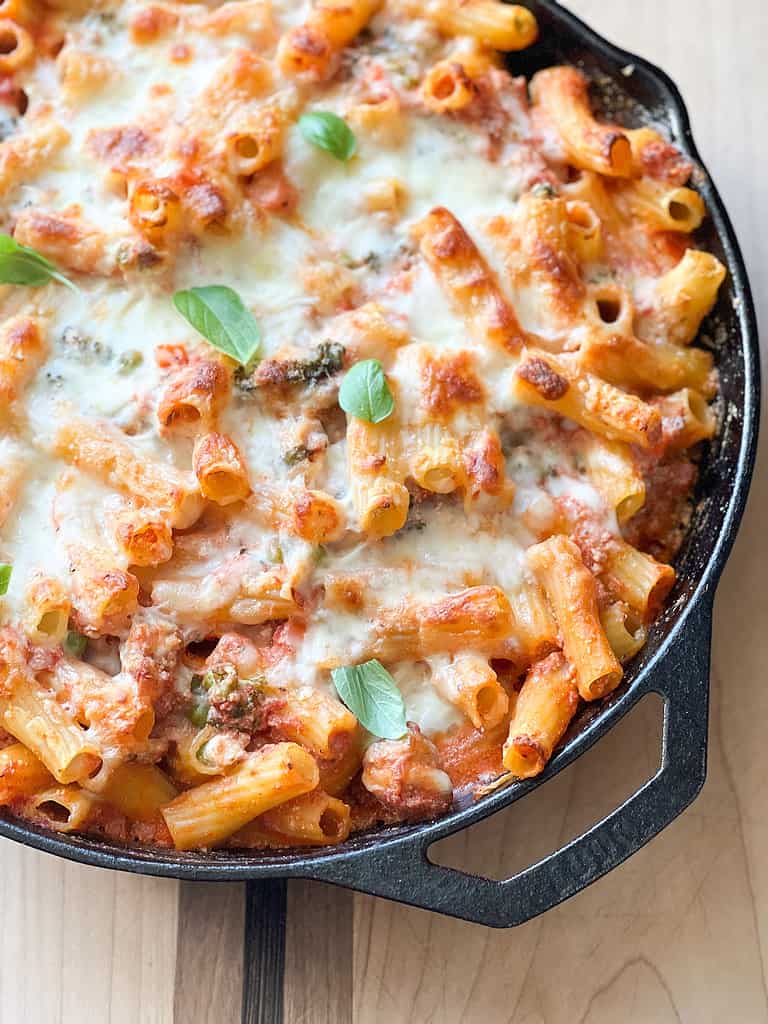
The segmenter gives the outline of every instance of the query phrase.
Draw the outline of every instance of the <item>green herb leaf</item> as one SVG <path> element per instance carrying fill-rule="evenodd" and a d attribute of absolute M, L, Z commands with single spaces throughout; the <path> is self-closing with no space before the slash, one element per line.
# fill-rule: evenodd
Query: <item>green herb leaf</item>
<path fill-rule="evenodd" d="M 209 715 L 210 707 L 207 691 L 210 685 L 209 672 L 204 675 L 193 674 L 190 683 L 190 689 L 192 696 L 192 702 L 186 712 L 187 717 L 197 728 L 203 728 L 207 723 Z"/>
<path fill-rule="evenodd" d="M 198 728 L 202 728 L 207 724 L 209 712 L 209 703 L 205 700 L 195 701 L 186 714 L 190 722 Z"/>
<path fill-rule="evenodd" d="M 10 564 L 0 563 L 0 596 L 1 596 L 7 593 L 12 573 L 12 567 Z"/>
<path fill-rule="evenodd" d="M 531 191 L 533 196 L 540 199 L 551 199 L 557 197 L 557 193 L 554 187 L 549 182 L 540 182 L 533 187 Z"/>
<path fill-rule="evenodd" d="M 51 280 L 56 280 L 76 292 L 80 290 L 60 272 L 52 262 L 33 249 L 22 245 L 6 234 L 0 234 L 0 283 L 7 284 L 26 285 L 36 287 L 46 284 Z"/>
<path fill-rule="evenodd" d="M 64 647 L 67 653 L 78 658 L 82 656 L 87 646 L 88 641 L 86 636 L 79 634 L 77 631 L 69 630 L 64 641 Z"/>
<path fill-rule="evenodd" d="M 214 347 L 230 356 L 244 366 L 248 365 L 258 353 L 261 342 L 261 333 L 258 325 L 236 292 L 227 286 L 211 285 L 177 292 L 172 299 L 177 311 Z"/>
<path fill-rule="evenodd" d="M 209 701 L 221 700 L 232 694 L 237 689 L 239 681 L 236 670 L 233 665 L 226 663 L 207 671 L 202 680 L 202 687 L 207 693 Z"/>
<path fill-rule="evenodd" d="M 325 150 L 341 162 L 348 162 L 357 150 L 357 141 L 355 135 L 344 120 L 334 113 L 325 111 L 313 111 L 302 115 L 299 120 L 299 128 L 305 140 L 319 148 Z"/>
<path fill-rule="evenodd" d="M 381 362 L 374 358 L 356 363 L 347 374 L 341 385 L 339 393 L 339 404 L 344 411 L 366 422 L 378 423 L 389 417 L 394 409 L 394 400 L 386 380 Z"/>
<path fill-rule="evenodd" d="M 332 678 L 339 697 L 367 730 L 378 737 L 389 739 L 398 739 L 406 733 L 406 711 L 404 701 L 392 676 L 376 659 L 360 665 L 339 668 L 332 671 Z"/>
<path fill-rule="evenodd" d="M 305 446 L 299 445 L 285 452 L 283 456 L 283 460 L 287 466 L 294 467 L 302 462 L 307 461 L 310 457 L 310 453 Z"/>
<path fill-rule="evenodd" d="M 125 375 L 129 374 L 142 365 L 143 361 L 143 355 L 140 350 L 130 349 L 122 353 L 118 360 L 118 373 Z"/>

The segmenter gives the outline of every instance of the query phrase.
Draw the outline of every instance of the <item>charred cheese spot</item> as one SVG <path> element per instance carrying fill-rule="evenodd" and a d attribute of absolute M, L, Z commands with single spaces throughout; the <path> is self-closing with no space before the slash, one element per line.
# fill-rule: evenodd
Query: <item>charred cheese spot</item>
<path fill-rule="evenodd" d="M 87 148 L 100 160 L 116 168 L 121 168 L 134 161 L 146 158 L 157 150 L 157 142 L 143 129 L 135 124 L 114 128 L 90 130 L 86 139 Z"/>
<path fill-rule="evenodd" d="M 423 360 L 421 368 L 421 387 L 424 403 L 431 413 L 437 416 L 446 417 L 462 406 L 479 404 L 485 400 L 485 390 L 475 371 L 473 355 L 467 352 L 460 352 L 454 355 L 435 357 L 427 354 Z"/>
<path fill-rule="evenodd" d="M 528 383 L 547 401 L 555 401 L 563 397 L 569 389 L 568 381 L 559 375 L 541 357 L 525 360 L 517 369 L 517 375 Z"/>

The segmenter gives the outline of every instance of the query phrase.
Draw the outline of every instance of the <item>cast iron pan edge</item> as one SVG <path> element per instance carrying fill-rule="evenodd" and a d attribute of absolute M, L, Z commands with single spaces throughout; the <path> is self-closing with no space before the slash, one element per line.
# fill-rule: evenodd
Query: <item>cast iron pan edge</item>
<path fill-rule="evenodd" d="M 744 509 L 755 456 L 760 397 L 759 355 L 756 319 L 746 271 L 727 213 L 695 147 L 685 106 L 674 83 L 657 67 L 608 43 L 553 0 L 535 0 L 529 4 L 539 19 L 547 49 L 539 45 L 515 63 L 515 70 L 529 72 L 560 57 L 607 73 L 622 92 L 642 94 L 645 107 L 653 102 L 676 142 L 701 168 L 696 182 L 706 201 L 714 228 L 711 242 L 730 270 L 729 296 L 720 305 L 728 342 L 717 350 L 728 410 L 718 448 L 705 465 L 703 492 L 689 539 L 678 563 L 680 579 L 672 606 L 655 629 L 647 648 L 617 698 L 583 721 L 540 777 L 500 791 L 434 822 L 395 827 L 352 838 L 340 849 L 254 856 L 222 850 L 206 854 L 130 849 L 78 836 L 62 836 L 12 818 L 0 820 L 0 835 L 32 847 L 82 863 L 126 871 L 190 880 L 227 881 L 297 877 L 318 879 L 495 927 L 516 926 L 577 892 L 631 855 L 679 814 L 698 794 L 706 775 L 707 707 L 712 603 L 716 585 L 732 545 Z M 590 747 L 647 693 L 658 692 L 665 700 L 663 753 L 660 771 L 616 810 L 582 836 L 512 878 L 497 882 L 433 864 L 426 856 L 431 844 L 498 811 L 553 776 Z M 249 893 L 249 935 L 255 943 L 269 938 L 269 927 L 260 930 L 253 914 L 266 908 L 267 885 L 252 886 Z M 271 907 L 284 910 L 284 892 L 273 884 Z M 620 82 L 620 68 L 631 65 L 634 72 Z M 245 1019 L 256 1019 L 253 1001 Z M 260 962 L 251 954 L 250 965 Z"/>

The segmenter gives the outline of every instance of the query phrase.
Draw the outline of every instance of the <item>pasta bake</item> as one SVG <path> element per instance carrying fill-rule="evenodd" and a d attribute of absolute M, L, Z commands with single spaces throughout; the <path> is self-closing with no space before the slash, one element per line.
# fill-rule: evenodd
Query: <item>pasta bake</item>
<path fill-rule="evenodd" d="M 0 801 L 10 812 L 56 829 L 175 849 L 325 846 L 375 825 L 435 817 L 491 788 L 540 774 L 580 708 L 615 691 L 675 582 L 673 560 L 689 519 L 699 447 L 715 433 L 717 380 L 711 353 L 694 343 L 726 271 L 692 240 L 706 213 L 688 162 L 655 128 L 613 125 L 594 110 L 585 73 L 570 66 L 546 67 L 527 81 L 515 70 L 519 52 L 536 43 L 539 27 L 527 8 L 494 0 L 240 0 L 219 4 L 130 0 L 4 0 L 0 5 L 0 481 Z"/>

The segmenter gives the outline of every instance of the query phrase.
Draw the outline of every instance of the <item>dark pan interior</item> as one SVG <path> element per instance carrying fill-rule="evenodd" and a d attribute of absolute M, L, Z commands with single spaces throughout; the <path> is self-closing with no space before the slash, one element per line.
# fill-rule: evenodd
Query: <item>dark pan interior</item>
<path fill-rule="evenodd" d="M 677 560 L 678 581 L 668 606 L 653 628 L 647 645 L 630 667 L 622 687 L 606 702 L 585 709 L 573 724 L 547 771 L 535 781 L 518 784 L 457 809 L 437 822 L 379 829 L 350 838 L 343 846 L 330 850 L 261 854 L 215 851 L 207 854 L 129 849 L 91 839 L 54 834 L 11 817 L 0 821 L 0 834 L 46 851 L 88 863 L 138 872 L 189 878 L 229 879 L 274 875 L 313 875 L 313 865 L 352 858 L 374 845 L 399 845 L 411 836 L 415 842 L 435 841 L 509 804 L 557 772 L 586 749 L 619 719 L 626 696 L 654 666 L 654 659 L 674 629 L 683 628 L 694 603 L 714 588 L 736 531 L 746 497 L 754 452 L 759 395 L 759 377 L 755 318 L 744 267 L 724 209 L 704 169 L 697 169 L 695 183 L 704 195 L 711 215 L 694 241 L 715 253 L 730 269 L 717 306 L 704 327 L 701 343 L 714 352 L 721 379 L 721 427 L 702 460 L 696 507 L 688 536 Z M 550 0 L 529 3 L 539 19 L 542 40 L 529 50 L 509 58 L 510 70 L 528 77 L 547 65 L 566 62 L 582 67 L 594 82 L 594 102 L 605 115 L 629 127 L 645 124 L 657 126 L 698 162 L 685 111 L 674 85 L 654 67 L 610 45 Z M 701 700 L 706 700 L 707 679 L 701 679 Z"/>

